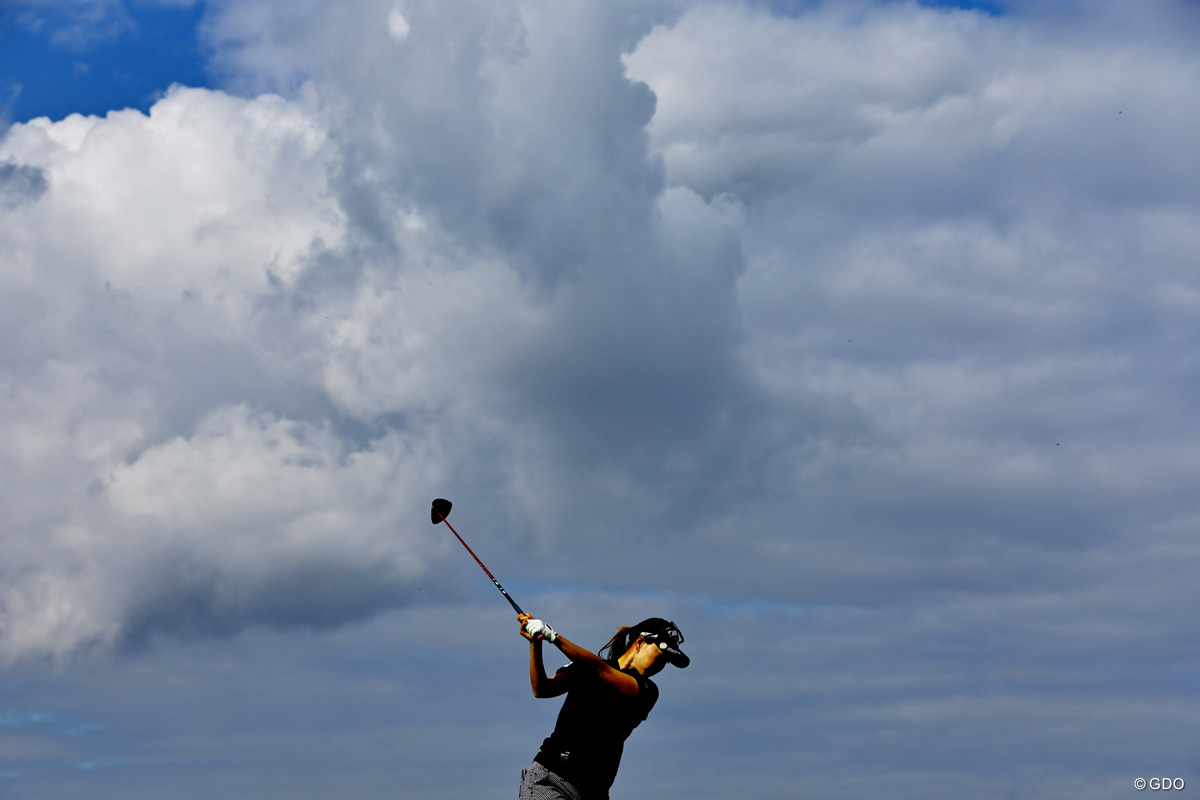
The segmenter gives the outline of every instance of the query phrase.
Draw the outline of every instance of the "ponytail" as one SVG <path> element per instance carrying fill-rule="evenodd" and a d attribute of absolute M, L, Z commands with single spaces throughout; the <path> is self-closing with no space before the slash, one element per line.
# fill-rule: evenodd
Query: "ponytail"
<path fill-rule="evenodd" d="M 617 627 L 617 632 L 605 645 L 601 647 L 598 654 L 605 662 L 614 667 L 618 667 L 618 660 L 629 648 L 637 637 L 633 628 L 627 626 Z"/>

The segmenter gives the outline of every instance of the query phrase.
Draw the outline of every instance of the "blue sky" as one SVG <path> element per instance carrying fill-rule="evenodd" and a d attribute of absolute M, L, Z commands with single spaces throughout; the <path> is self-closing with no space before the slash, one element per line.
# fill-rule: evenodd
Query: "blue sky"
<path fill-rule="evenodd" d="M 0 18 L 0 79 L 8 120 L 25 121 L 39 115 L 59 119 L 71 113 L 102 114 L 112 109 L 135 108 L 146 112 L 173 82 L 193 86 L 207 86 L 206 57 L 198 41 L 197 26 L 205 8 L 201 2 L 188 7 L 141 5 L 129 7 L 119 19 L 100 23 L 96 28 L 79 31 L 78 9 L 52 4 L 28 8 L 10 7 Z"/>
<path fill-rule="evenodd" d="M 0 595 L 0 796 L 16 798 L 172 798 L 491 797 L 513 791 L 559 708 L 529 696 L 526 648 L 509 607 L 451 535 L 427 521 L 432 497 L 453 499 L 455 526 L 519 602 L 574 640 L 598 648 L 617 626 L 660 615 L 680 624 L 693 666 L 660 674 L 660 705 L 631 739 L 613 795 L 881 798 L 1127 798 L 1137 778 L 1178 777 L 1198 786 L 1197 499 L 1200 217 L 1198 7 L 1182 0 L 1042 4 L 625 0 L 210 0 L 24 0 L 6 5 L 0 59 Z"/>

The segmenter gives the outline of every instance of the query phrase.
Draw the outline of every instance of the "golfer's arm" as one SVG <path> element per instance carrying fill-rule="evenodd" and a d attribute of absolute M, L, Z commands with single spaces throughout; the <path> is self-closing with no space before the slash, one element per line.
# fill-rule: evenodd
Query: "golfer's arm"
<path fill-rule="evenodd" d="M 563 673 L 557 673 L 552 677 L 546 675 L 542 653 L 542 639 L 530 642 L 530 678 L 533 695 L 538 698 L 549 698 L 559 696 L 567 691 L 567 676 Z"/>
<path fill-rule="evenodd" d="M 583 664 L 593 668 L 597 668 L 608 665 L 599 656 L 575 644 L 559 633 L 554 644 L 573 662 Z"/>
<path fill-rule="evenodd" d="M 615 669 L 597 655 L 575 644 L 559 633 L 554 644 L 574 663 L 582 665 L 596 672 L 599 677 L 612 685 L 624 694 L 635 696 L 639 694 L 640 688 L 636 680 L 627 674 Z"/>

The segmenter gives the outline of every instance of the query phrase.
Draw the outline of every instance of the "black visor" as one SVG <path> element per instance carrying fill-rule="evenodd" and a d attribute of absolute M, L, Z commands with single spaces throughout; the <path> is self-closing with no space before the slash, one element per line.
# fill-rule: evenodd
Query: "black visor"
<path fill-rule="evenodd" d="M 690 658 L 679 649 L 685 638 L 674 623 L 660 618 L 651 618 L 640 624 L 637 629 L 640 636 L 647 641 L 656 644 L 665 655 L 669 663 L 681 668 L 687 667 L 690 663 Z"/>

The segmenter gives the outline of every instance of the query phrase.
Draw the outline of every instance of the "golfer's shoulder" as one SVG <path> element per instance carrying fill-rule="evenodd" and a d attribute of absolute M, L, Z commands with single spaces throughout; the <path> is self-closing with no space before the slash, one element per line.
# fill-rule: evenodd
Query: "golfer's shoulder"
<path fill-rule="evenodd" d="M 635 678 L 638 684 L 638 697 L 641 702 L 647 709 L 654 705 L 659 696 L 659 689 L 656 683 L 648 677 L 631 670 L 628 674 Z"/>
<path fill-rule="evenodd" d="M 659 690 L 656 684 L 648 678 L 643 678 L 640 682 L 640 690 L 638 695 L 635 700 L 634 711 L 635 719 L 640 720 L 645 720 L 657 703 L 659 696 Z"/>

